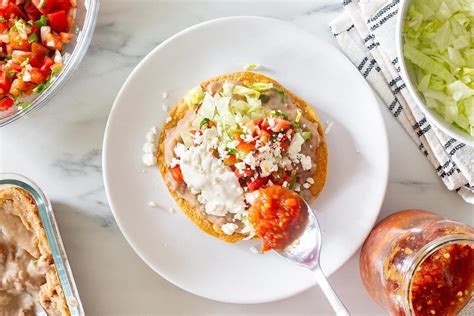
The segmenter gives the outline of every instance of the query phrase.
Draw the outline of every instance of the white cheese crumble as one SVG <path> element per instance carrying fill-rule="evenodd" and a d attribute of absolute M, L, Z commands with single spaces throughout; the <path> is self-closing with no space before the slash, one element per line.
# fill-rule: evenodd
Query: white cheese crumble
<path fill-rule="evenodd" d="M 233 172 L 220 160 L 216 158 L 209 152 L 208 147 L 204 144 L 187 148 L 182 144 L 178 144 L 175 148 L 175 154 L 180 160 L 180 166 L 183 176 L 185 182 L 191 191 L 198 193 L 198 201 L 205 206 L 205 210 L 207 214 L 218 216 L 224 216 L 228 213 L 240 213 L 245 210 L 244 197 L 243 191 L 237 178 Z M 234 184 L 237 189 L 233 188 Z"/>
<path fill-rule="evenodd" d="M 296 133 L 296 134 L 293 138 L 288 149 L 288 155 L 290 159 L 295 160 L 297 159 L 297 156 L 300 151 L 302 146 L 305 141 L 303 137 L 298 133 Z"/>
<path fill-rule="evenodd" d="M 167 112 L 168 110 L 168 105 L 164 103 L 163 105 L 162 103 L 162 107 L 163 111 Z"/>
<path fill-rule="evenodd" d="M 162 98 L 165 99 L 168 97 L 168 92 L 164 91 L 162 94 Z"/>
<path fill-rule="evenodd" d="M 227 223 L 223 225 L 222 225 L 221 229 L 224 233 L 228 235 L 232 235 L 238 228 L 238 225 L 231 223 Z"/>
<path fill-rule="evenodd" d="M 166 124 L 167 123 L 171 122 L 172 118 L 170 117 L 169 116 L 166 120 Z"/>
<path fill-rule="evenodd" d="M 298 157 L 301 163 L 303 169 L 306 170 L 310 170 L 312 167 L 312 162 L 310 157 L 300 154 Z"/>
<path fill-rule="evenodd" d="M 148 204 L 148 206 L 157 208 L 158 206 L 159 208 L 159 204 L 153 201 L 150 201 Z"/>
<path fill-rule="evenodd" d="M 256 246 L 252 246 L 251 248 L 250 246 L 250 252 L 254 254 L 258 254 L 260 253 L 257 248 Z"/>
<path fill-rule="evenodd" d="M 146 135 L 146 141 L 144 145 L 143 146 L 143 152 L 142 161 L 145 166 L 150 167 L 156 165 L 156 156 L 158 141 L 158 133 L 156 127 L 152 127 L 148 133 Z"/>

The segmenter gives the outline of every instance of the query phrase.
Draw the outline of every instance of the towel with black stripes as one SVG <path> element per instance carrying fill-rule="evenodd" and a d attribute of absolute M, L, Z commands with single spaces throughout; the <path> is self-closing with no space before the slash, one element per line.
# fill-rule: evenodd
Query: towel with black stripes
<path fill-rule="evenodd" d="M 433 165 L 441 179 L 449 190 L 455 190 L 465 201 L 474 204 L 474 148 L 449 137 L 430 123 L 409 94 L 400 75 L 400 69 L 395 47 L 396 23 L 400 0 L 343 0 L 344 12 L 331 23 L 330 27 L 341 48 L 358 69 L 364 77 L 378 93 L 385 103 L 390 111 L 405 129 L 421 151 Z"/>

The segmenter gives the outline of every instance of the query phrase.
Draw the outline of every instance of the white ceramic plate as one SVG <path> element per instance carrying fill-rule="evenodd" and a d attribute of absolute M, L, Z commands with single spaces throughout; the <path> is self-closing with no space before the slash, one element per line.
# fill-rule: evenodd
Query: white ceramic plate
<path fill-rule="evenodd" d="M 272 19 L 256 17 L 231 17 L 199 24 L 175 35 L 153 50 L 136 68 L 125 83 L 116 100 L 108 121 L 104 142 L 103 161 L 105 185 L 109 202 L 121 231 L 140 257 L 154 270 L 169 281 L 191 293 L 219 301 L 238 303 L 258 303 L 282 299 L 296 294 L 316 284 L 311 273 L 270 253 L 264 255 L 254 254 L 249 249 L 258 242 L 247 241 L 236 244 L 228 244 L 203 233 L 179 211 L 171 215 L 166 210 L 171 207 L 178 209 L 166 188 L 157 168 L 144 170 L 141 159 L 145 135 L 152 126 L 161 127 L 167 116 L 161 104 L 173 105 L 189 89 L 205 80 L 218 75 L 242 70 L 242 64 L 255 63 L 263 65 L 259 71 L 277 80 L 290 90 L 315 106 L 323 120 L 334 124 L 327 137 L 329 146 L 329 173 L 326 186 L 321 196 L 314 204 L 323 232 L 322 267 L 328 276 L 342 266 L 357 250 L 370 231 L 378 215 L 386 188 L 388 172 L 388 153 L 386 132 L 378 105 L 370 89 L 354 67 L 338 50 L 289 23 Z M 148 207 L 149 201 L 158 201 L 164 210 Z M 161 94 L 166 90 L 170 96 L 164 101 Z"/>

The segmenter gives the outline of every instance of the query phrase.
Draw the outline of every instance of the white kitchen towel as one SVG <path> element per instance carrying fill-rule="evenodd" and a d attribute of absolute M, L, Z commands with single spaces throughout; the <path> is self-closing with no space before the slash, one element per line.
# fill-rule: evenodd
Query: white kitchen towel
<path fill-rule="evenodd" d="M 450 191 L 455 189 L 465 201 L 474 204 L 474 148 L 458 141 L 448 136 L 429 122 L 408 92 L 399 72 L 398 60 L 395 48 L 395 37 L 396 23 L 400 0 L 343 0 L 344 12 L 335 20 L 331 23 L 330 28 L 343 51 L 377 92 L 395 117 L 402 125 L 421 151 L 433 165 L 438 175 Z"/>

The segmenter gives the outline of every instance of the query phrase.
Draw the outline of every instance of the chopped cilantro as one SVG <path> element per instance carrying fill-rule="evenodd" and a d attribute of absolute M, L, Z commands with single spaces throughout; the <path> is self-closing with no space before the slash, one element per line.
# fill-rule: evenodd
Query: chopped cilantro
<path fill-rule="evenodd" d="M 206 118 L 205 118 L 201 120 L 200 124 L 200 128 L 201 128 L 206 125 L 210 122 L 210 119 Z"/>
<path fill-rule="evenodd" d="M 279 110 L 272 110 L 270 114 L 275 117 L 282 117 L 286 120 L 288 120 L 288 116 L 286 114 Z"/>
<path fill-rule="evenodd" d="M 29 64 L 30 58 L 26 58 L 20 65 L 21 67 L 25 67 Z"/>
<path fill-rule="evenodd" d="M 7 22 L 7 21 L 4 17 L 0 16 L 0 23 Z"/>
<path fill-rule="evenodd" d="M 228 153 L 232 155 L 232 154 L 236 154 L 237 152 L 237 150 L 233 148 L 229 148 L 228 151 Z"/>
<path fill-rule="evenodd" d="M 47 17 L 44 15 L 42 15 L 39 20 L 37 20 L 34 22 L 36 26 L 40 28 L 40 27 L 48 25 L 47 24 Z"/>
<path fill-rule="evenodd" d="M 302 132 L 301 134 L 304 140 L 307 140 L 311 138 L 311 133 L 306 131 L 307 132 Z"/>

